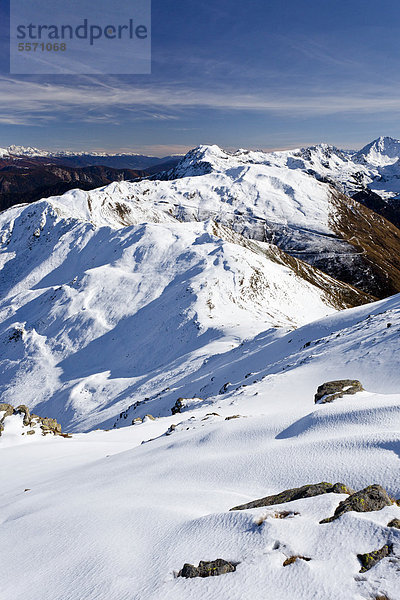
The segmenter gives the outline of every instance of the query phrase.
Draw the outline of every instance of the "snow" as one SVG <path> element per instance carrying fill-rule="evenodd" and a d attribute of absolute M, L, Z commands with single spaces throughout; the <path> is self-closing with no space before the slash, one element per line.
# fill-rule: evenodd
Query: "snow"
<path fill-rule="evenodd" d="M 330 182 L 346 194 L 351 196 L 367 187 L 379 195 L 385 200 L 398 197 L 400 193 L 399 179 L 400 175 L 400 141 L 389 137 L 381 137 L 358 151 L 344 151 L 327 144 L 321 144 L 305 148 L 282 152 L 276 152 L 266 155 L 264 159 L 279 167 L 288 167 L 296 171 L 300 170 L 315 176 L 318 180 Z M 257 160 L 261 160 L 262 153 L 249 153 Z"/>
<path fill-rule="evenodd" d="M 302 279 L 273 245 L 255 242 L 251 245 L 239 236 L 212 222 L 180 223 L 166 213 L 150 210 L 148 216 L 158 221 L 123 227 L 116 205 L 109 202 L 109 190 L 96 194 L 74 191 L 62 197 L 14 208 L 0 216 L 0 237 L 3 241 L 1 260 L 0 340 L 3 346 L 1 361 L 2 374 L 0 385 L 3 401 L 15 405 L 24 403 L 57 419 L 66 428 L 85 430 L 102 425 L 112 426 L 120 412 L 143 398 L 157 398 L 155 415 L 169 413 L 178 396 L 203 395 L 196 383 L 208 361 L 266 330 L 291 329 L 337 310 L 325 291 L 336 289 L 338 284 L 318 271 L 314 273 L 315 285 Z M 124 221 L 131 222 L 144 219 L 142 208 L 124 212 Z"/>
<path fill-rule="evenodd" d="M 342 482 L 358 490 L 372 483 L 382 484 L 393 497 L 400 498 L 400 373 L 398 366 L 400 295 L 338 313 L 321 288 L 301 278 L 274 245 L 246 240 L 208 217 L 214 212 L 242 210 L 254 219 L 258 212 L 289 226 L 329 236 L 329 196 L 324 185 L 309 174 L 277 163 L 294 157 L 242 151 L 230 155 L 216 147 L 202 147 L 188 154 L 170 180 L 115 184 L 88 193 L 77 190 L 29 205 L 20 205 L 0 214 L 0 326 L 1 401 L 33 407 L 38 415 L 57 418 L 73 436 L 67 439 L 39 434 L 26 437 L 21 414 L 6 418 L 0 439 L 1 515 L 0 542 L 4 552 L 1 600 L 201 600 L 276 600 L 337 600 L 370 600 L 380 595 L 399 600 L 400 531 L 386 525 L 400 514 L 397 504 L 369 513 L 348 512 L 333 523 L 320 525 L 346 496 L 331 493 L 272 507 L 231 512 L 230 507 L 290 488 L 320 481 Z M 186 580 L 175 576 L 184 564 L 220 558 L 238 563 L 236 572 L 218 577 Z M 314 404 L 315 389 L 327 380 L 360 379 L 365 391 L 324 404 Z M 356 554 L 374 551 L 388 543 L 395 545 L 393 554 L 362 575 Z M 315 153 L 340 165 L 341 157 L 325 147 Z M 336 282 L 313 270 L 314 280 L 332 287 Z M 312 559 L 282 566 L 294 554 Z M 182 397 L 182 412 L 172 415 L 171 408 Z M 291 511 L 289 518 L 275 518 L 281 510 Z"/>
<path fill-rule="evenodd" d="M 47 156 L 50 154 L 44 150 L 41 150 L 34 147 L 27 147 L 15 145 L 12 145 L 7 148 L 7 154 L 15 156 L 36 157 Z"/>
<path fill-rule="evenodd" d="M 69 151 L 65 150 L 59 151 L 50 151 L 33 147 L 27 147 L 16 145 L 7 146 L 7 149 L 0 149 L 0 157 L 4 151 L 3 157 L 6 155 L 30 157 L 78 157 L 82 156 L 95 157 L 112 157 L 116 156 L 121 157 L 131 157 L 136 156 L 141 157 L 141 154 L 133 152 L 123 152 L 113 153 L 90 151 L 91 152 L 83 151 Z"/>
<path fill-rule="evenodd" d="M 353 158 L 357 161 L 364 162 L 376 167 L 382 167 L 396 163 L 400 157 L 400 141 L 390 137 L 385 137 L 381 136 L 363 148 L 355 154 Z"/>
<path fill-rule="evenodd" d="M 321 180 L 327 180 L 339 186 L 344 193 L 351 195 L 367 187 L 385 199 L 396 198 L 400 195 L 399 181 L 400 173 L 400 141 L 390 137 L 380 137 L 358 151 L 345 151 L 323 143 L 315 146 L 287 151 L 270 153 L 266 152 L 241 149 L 235 152 L 227 152 L 215 145 L 198 147 L 183 157 L 179 165 L 173 170 L 175 178 L 194 176 L 209 173 L 211 165 L 214 172 L 218 164 L 220 172 L 246 165 L 259 183 L 254 165 L 257 165 L 262 177 L 269 176 L 279 179 L 281 174 L 285 183 L 289 174 L 283 170 L 289 169 L 303 172 Z M 139 153 L 129 152 L 110 153 L 102 152 L 50 151 L 36 148 L 13 145 L 0 150 L 0 157 L 16 156 L 31 157 L 53 157 L 60 158 L 67 157 L 141 157 Z M 226 186 L 222 183 L 219 187 L 223 198 Z M 248 178 L 244 177 L 243 190 L 245 190 Z M 274 181 L 271 181 L 274 193 L 276 195 Z M 284 209 L 282 216 L 279 212 L 277 217 L 286 216 Z M 280 169 L 276 172 L 271 171 L 272 167 Z M 268 193 L 267 186 L 261 193 Z M 206 208 L 215 210 L 215 205 Z M 174 192 L 180 194 L 179 189 Z M 298 183 L 303 186 L 303 181 Z"/>
<path fill-rule="evenodd" d="M 229 507 L 290 487 L 320 480 L 342 481 L 358 489 L 373 482 L 382 483 L 394 496 L 399 494 L 399 396 L 364 392 L 330 405 L 314 405 L 312 397 L 290 382 L 291 395 L 282 384 L 291 374 L 282 373 L 279 384 L 274 386 L 268 378 L 241 391 L 214 398 L 212 409 L 222 416 L 205 417 L 211 406 L 201 406 L 182 414 L 116 430 L 75 435 L 70 439 L 43 439 L 30 444 L 28 454 L 21 445 L 2 449 L 2 483 L 1 512 L 3 519 L 0 537 L 7 554 L 1 586 L 4 600 L 63 598 L 73 600 L 103 598 L 110 600 L 128 599 L 201 598 L 238 600 L 245 597 L 332 600 L 345 592 L 348 600 L 363 600 L 384 593 L 394 600 L 398 600 L 398 568 L 400 537 L 398 530 L 386 528 L 389 521 L 400 516 L 400 508 L 394 505 L 374 513 L 348 513 L 332 524 L 320 525 L 318 521 L 333 514 L 336 504 L 346 496 L 331 494 L 272 507 L 229 513 Z M 208 580 L 183 580 L 175 577 L 184 562 L 194 563 L 219 557 L 239 563 L 236 572 Z M 384 560 L 370 572 L 361 575 L 356 555 L 379 548 L 389 541 L 393 542 L 395 556 Z M 325 354 L 325 366 L 340 360 L 342 348 L 331 347 Z M 283 567 L 284 559 L 299 554 L 312 559 Z M 300 513 L 288 519 L 273 518 L 280 509 Z M 170 436 L 162 435 L 173 419 L 182 422 Z M 323 320 L 314 329 L 332 328 L 332 320 Z M 352 310 L 344 316 L 342 326 L 356 316 Z M 254 361 L 243 348 L 243 358 L 249 367 Z M 224 416 L 238 412 L 245 416 L 227 421 Z"/>
<path fill-rule="evenodd" d="M 190 152 L 169 175 L 167 180 L 145 180 L 138 182 L 115 182 L 103 188 L 86 193 L 76 190 L 50 200 L 52 204 L 61 214 L 71 214 L 80 219 L 89 220 L 97 227 L 105 224 L 115 228 L 148 220 L 164 222 L 178 221 L 203 221 L 213 219 L 230 227 L 247 237 L 274 242 L 287 251 L 303 252 L 310 256 L 319 257 L 321 252 L 335 252 L 342 257 L 353 252 L 353 248 L 333 233 L 332 216 L 336 210 L 333 195 L 334 190 L 303 171 L 268 163 L 268 155 L 264 153 L 241 152 L 228 154 L 216 146 L 202 146 Z M 117 204 L 124 209 L 118 211 Z"/>

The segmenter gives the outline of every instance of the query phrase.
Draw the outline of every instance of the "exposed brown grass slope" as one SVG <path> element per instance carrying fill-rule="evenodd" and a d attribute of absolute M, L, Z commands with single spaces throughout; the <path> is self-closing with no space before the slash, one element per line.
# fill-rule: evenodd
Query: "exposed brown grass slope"
<path fill-rule="evenodd" d="M 332 197 L 332 211 L 330 217 L 331 225 L 335 233 L 353 247 L 355 251 L 352 262 L 348 269 L 337 275 L 340 280 L 351 284 L 366 292 L 379 298 L 383 298 L 400 292 L 400 230 L 382 216 L 363 206 L 357 202 L 338 192 L 333 192 Z"/>
<path fill-rule="evenodd" d="M 329 305 L 339 310 L 364 304 L 375 301 L 376 297 L 361 291 L 350 284 L 338 281 L 328 275 L 317 268 L 306 263 L 286 253 L 275 245 L 251 240 L 247 238 L 227 227 L 219 223 L 214 222 L 213 227 L 213 234 L 229 242 L 238 244 L 247 248 L 258 254 L 266 257 L 274 262 L 289 267 L 300 278 L 317 287 L 323 292 L 323 298 L 327 305 Z"/>

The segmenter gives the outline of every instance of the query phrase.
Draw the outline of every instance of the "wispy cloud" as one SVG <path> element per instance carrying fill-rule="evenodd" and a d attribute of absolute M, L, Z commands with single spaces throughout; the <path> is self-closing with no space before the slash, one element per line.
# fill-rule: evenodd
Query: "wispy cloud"
<path fill-rule="evenodd" d="M 123 111 L 123 118 L 136 118 L 162 120 L 174 120 L 187 109 L 204 109 L 242 111 L 256 111 L 288 116 L 320 116 L 338 114 L 375 114 L 400 112 L 400 96 L 398 86 L 387 87 L 371 85 L 363 89 L 361 93 L 346 90 L 309 88 L 307 95 L 297 94 L 295 88 L 276 91 L 260 90 L 249 92 L 223 87 L 206 90 L 180 85 L 131 85 L 86 78 L 78 85 L 67 84 L 43 83 L 3 77 L 0 81 L 0 119 L 2 123 L 17 124 L 42 124 L 52 119 L 63 118 L 92 121 L 118 122 L 118 111 Z"/>

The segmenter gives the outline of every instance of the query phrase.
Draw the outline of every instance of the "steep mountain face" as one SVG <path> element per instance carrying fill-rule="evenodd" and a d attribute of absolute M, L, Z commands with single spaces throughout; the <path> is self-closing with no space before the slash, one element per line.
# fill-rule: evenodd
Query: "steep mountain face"
<path fill-rule="evenodd" d="M 270 155 L 271 164 L 302 170 L 312 175 L 321 181 L 331 183 L 340 191 L 354 198 L 360 203 L 386 218 L 398 227 L 400 220 L 400 205 L 398 201 L 400 197 L 400 141 L 386 137 L 380 137 L 357 152 L 342 151 L 332 146 L 324 144 L 292 151 L 274 153 Z"/>
<path fill-rule="evenodd" d="M 147 176 L 147 172 L 124 169 L 113 169 L 108 167 L 96 166 L 77 168 L 53 165 L 38 166 L 21 168 L 12 165 L 0 169 L 0 211 L 17 204 L 33 202 L 42 198 L 62 194 L 71 189 L 78 188 L 85 190 L 90 190 L 117 181 L 128 179 L 132 180 Z"/>
<path fill-rule="evenodd" d="M 286 252 L 317 267 L 336 279 L 349 283 L 376 297 L 385 297 L 400 290 L 400 231 L 380 216 L 345 196 L 336 188 L 297 167 L 284 165 L 281 156 L 249 151 L 228 153 L 215 146 L 202 146 L 188 153 L 178 166 L 159 179 L 114 185 L 109 192 L 115 200 L 122 199 L 135 205 L 152 206 L 173 215 L 181 221 L 197 221 L 213 218 L 248 238 L 274 243 Z"/>
<path fill-rule="evenodd" d="M 334 183 L 340 191 L 351 196 L 360 191 L 370 190 L 381 196 L 383 200 L 395 199 L 400 196 L 400 141 L 387 137 L 380 137 L 357 152 L 342 151 L 335 147 L 325 144 L 284 152 L 277 152 L 270 155 L 271 164 L 279 166 L 286 166 L 293 169 L 300 169 L 314 175 L 318 180 Z"/>
<path fill-rule="evenodd" d="M 197 372 L 210 357 L 228 350 L 262 331 L 279 327 L 292 328 L 344 307 L 359 304 L 371 299 L 352 288 L 339 283 L 268 244 L 247 240 L 216 223 L 179 223 L 169 213 L 117 200 L 109 187 L 94 193 L 71 192 L 61 197 L 11 209 L 0 215 L 1 263 L 0 279 L 1 365 L 2 375 L 0 387 L 3 402 L 15 405 L 23 402 L 40 414 L 48 414 L 58 419 L 63 426 L 86 429 L 107 421 L 113 423 L 118 413 L 128 405 L 169 389 L 172 404 L 178 389 L 184 394 L 192 393 Z"/>
<path fill-rule="evenodd" d="M 313 176 L 320 181 L 332 184 L 342 192 L 350 196 L 357 192 L 366 188 L 373 181 L 374 175 L 365 165 L 355 163 L 352 159 L 352 155 L 347 153 L 327 144 L 322 144 L 318 145 L 290 151 L 270 153 L 270 164 L 285 167 L 296 170 L 301 170 Z"/>
<path fill-rule="evenodd" d="M 358 202 L 382 216 L 399 228 L 400 224 L 400 141 L 387 137 L 381 137 L 367 145 L 361 150 L 357 152 L 344 151 L 326 144 L 284 152 L 275 152 L 270 155 L 271 164 L 305 171 L 320 181 L 332 184 L 337 190 L 352 197 Z"/>
<path fill-rule="evenodd" d="M 384 167 L 398 163 L 400 156 L 400 141 L 390 137 L 385 137 L 381 136 L 354 154 L 352 156 L 353 161 L 373 167 Z"/>

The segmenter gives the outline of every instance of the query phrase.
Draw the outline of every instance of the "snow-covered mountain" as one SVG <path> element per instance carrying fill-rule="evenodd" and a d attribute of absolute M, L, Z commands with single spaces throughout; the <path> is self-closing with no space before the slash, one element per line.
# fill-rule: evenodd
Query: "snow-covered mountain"
<path fill-rule="evenodd" d="M 274 164 L 287 166 L 291 168 L 304 170 L 314 175 L 319 179 L 335 183 L 341 191 L 351 196 L 362 191 L 369 190 L 377 194 L 385 201 L 400 199 L 400 141 L 389 137 L 380 137 L 357 152 L 342 151 L 332 146 L 325 144 L 292 151 L 273 153 L 271 159 Z"/>
<path fill-rule="evenodd" d="M 65 151 L 50 151 L 33 147 L 28 147 L 15 145 L 11 145 L 6 148 L 0 149 L 0 154 L 3 156 L 38 157 L 51 157 L 74 156 L 101 156 L 105 157 L 110 156 L 141 156 L 140 154 L 132 152 L 114 153 L 97 152 L 95 151 L 89 152 L 81 151 L 83 152 Z"/>
<path fill-rule="evenodd" d="M 22 403 L 58 418 L 63 425 L 87 428 L 108 420 L 114 422 L 121 409 L 148 396 L 152 397 L 168 387 L 172 405 L 178 389 L 181 395 L 198 391 L 194 375 L 208 359 L 269 328 L 295 327 L 341 308 L 368 301 L 361 293 L 286 255 L 275 246 L 247 240 L 228 229 L 211 221 L 200 223 L 180 223 L 168 213 L 126 201 L 116 202 L 107 187 L 102 193 L 71 192 L 60 197 L 8 210 L 0 216 L 1 261 L 0 280 L 1 297 L 0 312 L 2 353 L 0 389 L 3 401 L 15 405 Z"/>
<path fill-rule="evenodd" d="M 400 158 L 400 141 L 391 137 L 385 137 L 381 136 L 363 148 L 359 151 L 352 155 L 352 159 L 356 162 L 374 167 L 383 167 L 397 163 Z"/>
<path fill-rule="evenodd" d="M 277 163 L 274 155 L 251 151 L 225 152 L 217 146 L 201 146 L 188 153 L 175 168 L 169 171 L 160 179 L 116 183 L 91 194 L 98 194 L 117 203 L 159 211 L 171 215 L 182 221 L 203 221 L 211 218 L 233 229 L 245 237 L 274 243 L 286 252 L 324 271 L 331 276 L 353 285 L 377 297 L 384 297 L 400 290 L 400 237 L 399 230 L 380 216 L 344 195 L 333 186 L 300 169 Z"/>
<path fill-rule="evenodd" d="M 171 398 L 145 398 L 119 418 L 117 429 L 73 435 L 72 439 L 24 435 L 10 447 L 10 432 L 5 431 L 4 448 L 0 437 L 2 492 L 0 541 L 8 553 L 2 580 L 3 600 L 51 600 L 55 597 L 72 599 L 143 600 L 202 598 L 240 600 L 246 597 L 291 600 L 331 600 L 345 594 L 346 600 L 365 600 L 382 597 L 398 600 L 399 530 L 389 525 L 400 518 L 400 508 L 394 503 L 369 512 L 349 512 L 330 524 L 321 524 L 348 495 L 332 493 L 244 511 L 229 511 L 234 506 L 291 488 L 321 481 L 342 482 L 356 491 L 378 482 L 394 497 L 399 497 L 400 377 L 397 362 L 400 319 L 400 295 L 371 305 L 347 310 L 289 332 L 269 330 L 206 359 L 196 386 L 203 385 L 206 396 L 182 399 L 180 412 L 170 415 Z M 325 380 L 359 377 L 366 391 L 339 399 L 330 404 L 313 404 L 316 387 Z M 220 557 L 235 564 L 235 572 L 208 579 L 185 579 L 177 576 L 184 563 L 195 563 Z M 370 570 L 361 574 L 358 556 L 387 546 L 389 554 Z M 145 411 L 161 414 L 155 419 L 144 416 Z M 103 351 L 115 351 L 104 339 Z M 215 378 L 226 384 L 217 392 Z M 159 344 L 166 332 L 160 329 Z"/>
<path fill-rule="evenodd" d="M 354 281 L 391 281 L 395 287 L 398 251 L 395 228 L 312 173 L 264 153 L 240 151 L 232 154 L 213 146 L 194 149 L 161 180 L 116 183 L 87 193 L 79 190 L 0 212 L 0 476 L 2 481 L 0 543 L 5 553 L 1 587 L 1 600 L 203 600 L 276 600 L 331 600 L 345 596 L 346 600 L 399 599 L 398 576 L 400 563 L 399 506 L 382 492 L 387 501 L 367 512 L 354 508 L 333 522 L 322 524 L 351 492 L 340 484 L 334 492 L 236 512 L 232 507 L 288 489 L 320 482 L 340 482 L 357 491 L 373 484 L 383 485 L 392 498 L 400 498 L 400 373 L 399 369 L 400 295 L 369 303 L 372 298 L 301 261 L 298 256 L 346 268 Z M 209 578 L 186 579 L 178 575 L 184 564 L 221 558 L 230 562 L 232 572 Z M 359 392 L 316 405 L 316 387 L 330 380 L 360 380 Z M 382 559 L 370 570 L 361 572 L 360 555 L 378 551 Z M 340 167 L 341 155 L 329 153 L 328 164 Z M 73 437 L 62 437 L 59 424 Z M 291 256 L 266 239 L 290 250 Z"/>
<path fill-rule="evenodd" d="M 180 155 L 173 155 L 162 157 L 148 156 L 133 152 L 122 152 L 113 153 L 90 151 L 69 151 L 65 150 L 57 151 L 51 151 L 30 147 L 12 145 L 5 148 L 0 148 L 0 168 L 9 168 L 13 166 L 20 169 L 42 165 L 58 165 L 66 167 L 72 167 L 103 166 L 120 169 L 132 169 L 151 170 L 151 172 L 155 172 L 175 166 L 181 157 Z"/>
<path fill-rule="evenodd" d="M 341 150 L 326 143 L 290 151 L 267 153 L 239 150 L 236 155 L 248 154 L 252 161 L 303 170 L 324 181 L 334 182 L 340 186 L 341 191 L 351 196 L 365 189 L 369 189 L 378 194 L 385 200 L 400 197 L 400 141 L 391 137 L 381 136 L 358 151 Z M 63 161 L 67 165 L 82 166 L 103 164 L 115 168 L 146 168 L 178 161 L 180 156 L 176 155 L 159 158 L 145 156 L 132 152 L 111 153 L 91 151 L 51 151 L 30 147 L 13 145 L 0 149 L 0 158 L 53 159 Z M 184 164 L 175 171 L 176 176 L 184 172 Z"/>

